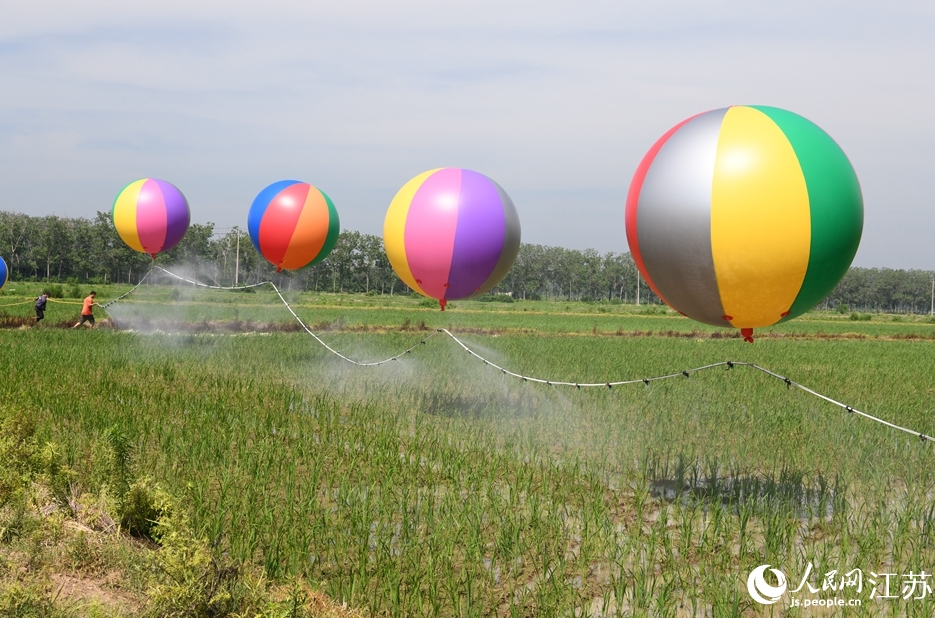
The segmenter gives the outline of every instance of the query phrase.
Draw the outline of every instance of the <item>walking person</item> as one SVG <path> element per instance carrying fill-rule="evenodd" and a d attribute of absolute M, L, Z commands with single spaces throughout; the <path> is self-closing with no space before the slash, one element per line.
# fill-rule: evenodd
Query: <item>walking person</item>
<path fill-rule="evenodd" d="M 36 326 L 42 320 L 44 319 L 44 314 L 49 296 L 49 292 L 44 292 L 35 300 Z"/>
<path fill-rule="evenodd" d="M 90 328 L 94 327 L 95 320 L 93 314 L 93 306 L 97 304 L 94 301 L 96 295 L 96 291 L 91 291 L 89 295 L 84 300 L 80 320 L 73 328 L 79 327 L 87 322 Z"/>

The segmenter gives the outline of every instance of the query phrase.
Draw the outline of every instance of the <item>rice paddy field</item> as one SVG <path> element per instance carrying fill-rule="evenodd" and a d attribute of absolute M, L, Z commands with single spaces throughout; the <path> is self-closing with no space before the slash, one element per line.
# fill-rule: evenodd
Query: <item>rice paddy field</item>
<path fill-rule="evenodd" d="M 506 376 L 473 357 L 445 336 L 434 336 L 401 360 L 365 369 L 333 357 L 297 326 L 273 292 L 206 291 L 177 286 L 145 286 L 110 308 L 111 328 L 65 330 L 78 314 L 73 298 L 51 303 L 46 324 L 0 330 L 0 406 L 28 408 L 37 417 L 42 440 L 53 442 L 73 468 L 94 476 L 91 445 L 108 431 L 129 437 L 135 474 L 152 478 L 184 503 L 199 534 L 237 561 L 259 565 L 272 581 L 300 576 L 331 597 L 368 615 L 405 616 L 935 616 L 930 574 L 935 568 L 935 445 L 858 417 L 748 367 L 718 368 L 648 385 L 590 389 L 548 387 Z M 817 312 L 760 333 L 752 346 L 728 332 L 693 323 L 661 307 L 557 302 L 454 302 L 444 314 L 413 298 L 286 293 L 296 312 L 334 348 L 360 360 L 381 360 L 416 344 L 436 328 L 447 328 L 480 355 L 517 373 L 554 380 L 597 382 L 651 377 L 727 360 L 756 363 L 854 407 L 927 434 L 935 434 L 935 322 L 925 317 Z M 789 589 L 775 605 L 758 604 L 747 591 L 747 575 L 764 563 L 785 573 Z M 39 287 L 22 284 L 0 294 L 0 306 L 35 297 Z M 31 314 L 27 305 L 2 308 L 8 326 Z M 115 286 L 98 289 L 101 303 L 130 289 Z M 840 606 L 803 606 L 818 599 L 843 599 Z"/>

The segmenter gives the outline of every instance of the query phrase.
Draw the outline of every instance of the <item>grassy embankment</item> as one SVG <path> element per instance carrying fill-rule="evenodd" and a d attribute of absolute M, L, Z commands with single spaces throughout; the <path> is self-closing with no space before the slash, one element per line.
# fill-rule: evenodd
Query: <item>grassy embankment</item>
<path fill-rule="evenodd" d="M 289 585 L 318 590 L 365 612 L 404 615 L 556 614 L 755 615 L 759 609 L 746 594 L 745 577 L 754 566 L 770 562 L 798 580 L 811 560 L 818 574 L 833 569 L 909 573 L 935 564 L 932 445 L 857 418 L 748 369 L 718 370 L 651 386 L 585 391 L 550 389 L 506 378 L 438 337 L 401 362 L 364 370 L 334 360 L 304 334 L 283 332 L 253 337 L 45 329 L 0 331 L 0 405 L 35 420 L 38 444 L 55 443 L 73 495 L 98 497 L 96 510 L 116 522 L 168 499 L 191 542 L 240 569 L 230 585 L 242 603 L 254 602 L 237 587 L 262 580 L 263 600 L 285 599 Z M 444 314 L 421 307 L 415 299 L 292 294 L 302 318 L 325 328 L 326 340 L 358 357 L 384 358 L 419 340 L 423 328 L 452 327 L 491 360 L 537 377 L 594 381 L 645 377 L 724 360 L 754 361 L 856 407 L 928 433 L 935 432 L 930 412 L 935 371 L 935 326 L 923 318 L 874 315 L 869 322 L 818 313 L 764 332 L 753 346 L 654 308 L 572 303 L 460 303 Z M 156 287 L 113 311 L 119 321 L 141 327 L 185 321 L 285 321 L 290 317 L 271 295 L 169 290 Z M 30 544 L 31 535 L 1 524 L 4 547 L 4 587 L 59 577 L 96 577 L 102 589 L 131 593 L 140 606 L 151 607 L 165 581 L 136 576 L 129 560 L 111 576 L 53 558 L 63 543 Z M 38 531 L 51 516 L 81 522 L 82 508 L 46 498 L 21 511 Z M 932 616 L 934 601 L 868 601 L 857 615 L 890 612 Z M 85 542 L 105 547 L 116 535 L 86 522 Z M 55 486 L 46 461 L 32 486 Z M 139 560 L 156 560 L 165 550 L 155 544 Z M 114 481 L 114 458 L 126 463 Z M 635 336 L 650 332 L 685 336 Z"/>

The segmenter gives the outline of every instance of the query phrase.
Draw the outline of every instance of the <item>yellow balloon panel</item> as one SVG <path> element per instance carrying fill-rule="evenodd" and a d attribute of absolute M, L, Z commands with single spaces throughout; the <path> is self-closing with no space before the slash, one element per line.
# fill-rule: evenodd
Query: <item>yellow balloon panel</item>
<path fill-rule="evenodd" d="M 761 111 L 747 107 L 731 107 L 726 114 L 719 136 L 712 189 L 711 234 L 713 260 L 722 306 L 736 328 L 757 328 L 777 323 L 790 308 L 800 289 L 808 267 L 811 231 L 809 200 L 804 176 L 792 146 L 777 125 Z"/>
<path fill-rule="evenodd" d="M 116 200 L 113 209 L 113 220 L 116 231 L 122 240 L 131 248 L 136 251 L 146 253 L 140 240 L 137 225 L 137 204 L 140 192 L 147 179 L 141 179 L 130 184 L 121 191 Z"/>
<path fill-rule="evenodd" d="M 412 289 L 422 294 L 428 296 L 417 283 L 409 267 L 405 246 L 405 228 L 409 207 L 416 193 L 426 179 L 441 168 L 437 168 L 425 172 L 413 178 L 400 189 L 389 206 L 384 223 L 384 245 L 387 256 L 394 269 L 401 279 Z"/>

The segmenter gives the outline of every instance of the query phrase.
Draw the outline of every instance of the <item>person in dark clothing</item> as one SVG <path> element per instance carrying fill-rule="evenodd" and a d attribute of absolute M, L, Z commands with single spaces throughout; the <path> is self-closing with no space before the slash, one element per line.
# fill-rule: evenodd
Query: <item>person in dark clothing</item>
<path fill-rule="evenodd" d="M 44 314 L 49 296 L 48 292 L 44 292 L 35 300 L 36 322 L 36 326 L 42 320 L 44 319 Z"/>

